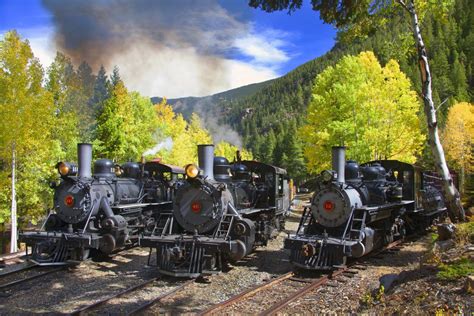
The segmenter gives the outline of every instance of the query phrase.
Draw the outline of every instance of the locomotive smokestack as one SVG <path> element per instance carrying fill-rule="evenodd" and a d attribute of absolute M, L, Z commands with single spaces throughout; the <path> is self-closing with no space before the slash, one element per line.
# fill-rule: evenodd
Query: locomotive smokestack
<path fill-rule="evenodd" d="M 213 166 L 214 158 L 214 145 L 208 144 L 206 145 L 198 145 L 198 158 L 199 166 L 203 171 L 208 180 L 214 180 Z"/>
<path fill-rule="evenodd" d="M 77 148 L 78 154 L 78 177 L 89 178 L 91 177 L 91 173 L 92 153 L 92 144 L 86 143 L 79 143 Z"/>
<path fill-rule="evenodd" d="M 346 182 L 345 181 L 345 147 L 343 146 L 333 146 L 332 149 L 332 168 L 337 174 L 337 182 L 342 183 Z"/>

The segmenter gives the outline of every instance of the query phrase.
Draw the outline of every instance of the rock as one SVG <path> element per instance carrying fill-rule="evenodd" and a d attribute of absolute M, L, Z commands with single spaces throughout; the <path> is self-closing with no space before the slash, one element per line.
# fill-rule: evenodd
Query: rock
<path fill-rule="evenodd" d="M 380 286 L 383 286 L 385 292 L 390 290 L 394 283 L 394 282 L 398 280 L 399 276 L 398 274 L 387 274 L 380 277 L 379 282 L 380 282 Z"/>
<path fill-rule="evenodd" d="M 450 223 L 445 223 L 437 225 L 438 236 L 438 240 L 441 241 L 448 240 L 454 238 L 455 234 L 456 227 L 454 224 Z"/>
<path fill-rule="evenodd" d="M 451 239 L 447 240 L 441 241 L 436 241 L 433 249 L 434 251 L 443 252 L 447 251 L 447 250 L 452 248 L 455 244 L 453 240 Z"/>
<path fill-rule="evenodd" d="M 465 283 L 464 288 L 465 291 L 470 294 L 474 294 L 474 276 L 470 275 L 471 276 L 467 276 Z"/>

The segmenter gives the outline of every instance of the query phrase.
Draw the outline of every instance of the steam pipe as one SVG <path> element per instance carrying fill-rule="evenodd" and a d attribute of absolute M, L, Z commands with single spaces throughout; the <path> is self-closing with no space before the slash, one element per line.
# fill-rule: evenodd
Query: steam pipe
<path fill-rule="evenodd" d="M 214 145 L 210 144 L 201 144 L 203 145 L 198 145 L 198 160 L 199 166 L 203 171 L 205 178 L 206 176 L 208 180 L 214 180 L 213 166 L 214 160 Z"/>
<path fill-rule="evenodd" d="M 91 175 L 92 153 L 92 144 L 86 143 L 80 143 L 77 145 L 78 157 L 78 177 L 81 178 L 91 178 L 92 174 Z"/>
<path fill-rule="evenodd" d="M 332 168 L 337 174 L 337 182 L 342 183 L 346 182 L 345 181 L 345 147 L 343 146 L 333 146 L 332 149 Z"/>

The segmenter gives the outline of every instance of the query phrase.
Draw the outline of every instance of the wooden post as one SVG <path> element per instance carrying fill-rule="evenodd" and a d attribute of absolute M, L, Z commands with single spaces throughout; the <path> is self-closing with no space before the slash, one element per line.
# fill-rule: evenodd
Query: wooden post
<path fill-rule="evenodd" d="M 11 180 L 12 178 L 11 207 L 11 233 L 10 252 L 13 253 L 18 251 L 17 242 L 17 213 L 16 190 L 16 153 L 15 142 L 12 145 L 12 175 Z"/>

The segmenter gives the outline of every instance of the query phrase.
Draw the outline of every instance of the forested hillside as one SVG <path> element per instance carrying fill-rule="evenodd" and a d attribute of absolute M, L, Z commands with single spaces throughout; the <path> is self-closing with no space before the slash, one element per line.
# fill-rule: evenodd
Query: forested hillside
<path fill-rule="evenodd" d="M 314 78 L 328 66 L 333 65 L 345 55 L 355 55 L 363 51 L 373 51 L 383 66 L 391 59 L 396 59 L 413 84 L 412 89 L 419 91 L 420 83 L 418 67 L 414 53 L 405 53 L 413 46 L 413 39 L 408 31 L 410 26 L 403 18 L 394 16 L 384 29 L 379 29 L 365 39 L 348 43 L 338 42 L 332 50 L 323 56 L 301 66 L 249 97 L 233 101 L 220 107 L 230 109 L 225 116 L 225 121 L 232 126 L 243 136 L 244 146 L 251 150 L 258 159 L 280 165 L 289 169 L 293 176 L 303 177 L 305 172 L 304 163 L 299 142 L 298 129 L 305 119 L 306 110 L 311 97 Z M 452 13 L 446 21 L 440 21 L 428 16 L 423 20 L 422 31 L 428 49 L 433 77 L 434 101 L 440 106 L 438 114 L 441 124 L 445 123 L 448 110 L 456 101 L 473 101 L 474 76 L 472 72 L 474 60 L 474 8 L 469 0 L 458 0 Z M 429 151 L 426 149 L 420 162 L 430 164 Z"/>

